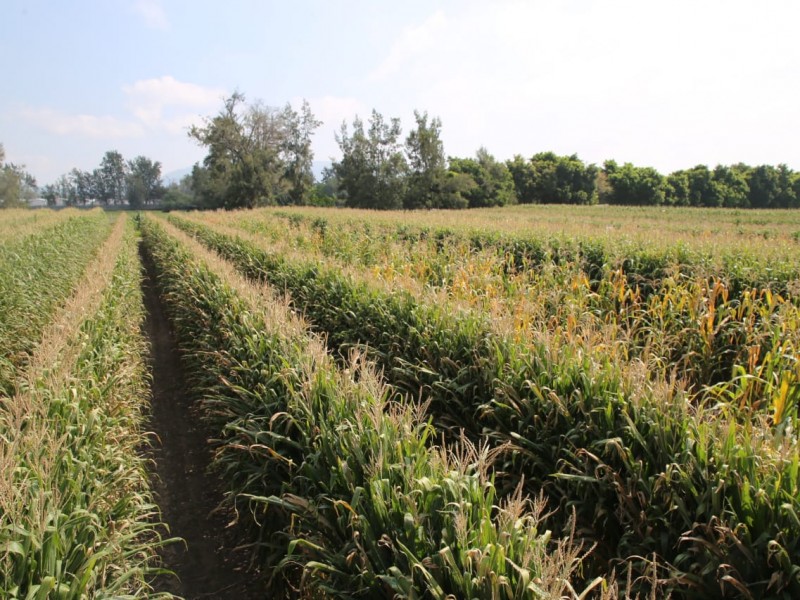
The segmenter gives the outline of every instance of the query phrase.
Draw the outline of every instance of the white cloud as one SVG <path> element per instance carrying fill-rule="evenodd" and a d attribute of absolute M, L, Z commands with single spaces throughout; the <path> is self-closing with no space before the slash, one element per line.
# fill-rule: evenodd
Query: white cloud
<path fill-rule="evenodd" d="M 167 30 L 169 27 L 169 22 L 160 0 L 137 0 L 132 6 L 132 10 L 142 18 L 147 26 L 154 29 Z"/>
<path fill-rule="evenodd" d="M 179 106 L 206 107 L 219 103 L 226 92 L 220 88 L 210 88 L 191 83 L 178 81 L 173 76 L 168 76 L 137 81 L 130 85 L 123 86 L 123 91 L 136 101 L 159 107 L 168 106 Z"/>
<path fill-rule="evenodd" d="M 158 78 L 137 81 L 122 88 L 128 100 L 126 105 L 131 114 L 127 118 L 107 115 L 67 114 L 54 108 L 25 108 L 19 113 L 22 118 L 46 131 L 63 136 L 72 135 L 100 139 L 134 138 L 158 132 L 170 135 L 185 135 L 189 126 L 201 122 L 203 115 L 213 112 L 221 103 L 225 93 L 222 89 L 205 87 L 195 84 L 178 81 L 169 75 Z"/>
<path fill-rule="evenodd" d="M 178 81 L 172 76 L 161 77 L 137 81 L 122 88 L 128 99 L 127 106 L 138 120 L 149 128 L 164 129 L 172 133 L 180 133 L 201 120 L 200 112 L 205 114 L 217 110 L 226 94 L 224 89 L 207 87 L 191 83 Z"/>
<path fill-rule="evenodd" d="M 20 112 L 22 117 L 49 132 L 64 136 L 69 135 L 75 135 L 93 138 L 115 138 L 138 137 L 144 135 L 144 129 L 140 123 L 120 119 L 110 116 L 100 116 L 83 114 L 69 115 L 53 109 L 45 108 L 40 109 L 28 108 Z"/>
<path fill-rule="evenodd" d="M 420 58 L 424 60 L 448 32 L 448 22 L 442 10 L 437 10 L 418 26 L 406 29 L 392 46 L 389 54 L 371 74 L 370 79 L 378 81 L 385 80 L 400 70 L 411 61 Z"/>

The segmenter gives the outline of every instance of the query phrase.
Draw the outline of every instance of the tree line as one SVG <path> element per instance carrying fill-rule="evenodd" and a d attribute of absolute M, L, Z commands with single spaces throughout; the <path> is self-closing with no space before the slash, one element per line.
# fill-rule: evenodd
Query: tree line
<path fill-rule="evenodd" d="M 189 135 L 208 150 L 207 156 L 172 192 L 174 202 L 213 208 L 234 208 L 276 204 L 323 204 L 372 209 L 454 209 L 544 203 L 752 207 L 757 208 L 800 208 L 800 176 L 785 165 L 695 167 L 665 176 L 652 168 L 606 161 L 601 167 L 583 162 L 576 154 L 563 156 L 544 151 L 528 158 L 518 155 L 507 161 L 497 160 L 486 148 L 480 148 L 473 157 L 447 157 L 441 137 L 441 120 L 415 110 L 413 126 L 404 138 L 399 118 L 386 118 L 374 109 L 366 122 L 356 115 L 351 124 L 343 123 L 335 136 L 342 156 L 324 171 L 320 182 L 313 181 L 311 138 L 319 124 L 306 101 L 299 112 L 288 105 L 281 109 L 257 103 L 249 105 L 238 91 L 224 101 L 223 109 L 200 127 L 191 128 Z"/>
<path fill-rule="evenodd" d="M 613 161 L 606 161 L 598 179 L 598 198 L 600 202 L 625 205 L 655 205 L 746 208 L 800 208 L 800 172 L 794 172 L 784 164 L 776 166 L 768 165 L 751 166 L 739 163 L 730 166 L 718 165 L 712 169 L 705 165 L 698 165 L 690 169 L 679 170 L 665 176 L 651 168 L 634 166 L 629 163 L 619 165 Z"/>
<path fill-rule="evenodd" d="M 130 160 L 125 160 L 121 153 L 115 150 L 109 150 L 104 154 L 98 167 L 91 171 L 85 171 L 74 168 L 67 174 L 61 175 L 54 183 L 43 186 L 40 190 L 41 197 L 45 199 L 50 207 L 60 203 L 72 206 L 92 204 L 111 205 L 126 205 L 136 208 L 158 203 L 166 192 L 161 177 L 161 163 L 140 155 Z"/>
<path fill-rule="evenodd" d="M 74 169 L 40 191 L 50 204 L 61 198 L 68 204 L 84 204 L 91 199 L 103 204 L 128 204 L 134 207 L 157 203 L 164 206 L 232 209 L 278 204 L 319 204 L 376 209 L 458 209 L 523 204 L 597 204 L 758 208 L 800 208 L 800 174 L 783 165 L 701 165 L 664 175 L 653 168 L 607 160 L 600 166 L 585 163 L 577 156 L 545 152 L 499 161 L 483 146 L 473 157 L 446 156 L 441 138 L 441 120 L 415 110 L 413 126 L 404 138 L 400 119 L 386 118 L 374 109 L 366 122 L 356 115 L 351 124 L 343 123 L 335 137 L 342 155 L 315 182 L 311 138 L 320 124 L 306 102 L 296 111 L 289 103 L 280 109 L 257 102 L 248 105 L 244 95 L 237 91 L 224 100 L 219 113 L 190 128 L 188 135 L 208 152 L 184 179 L 165 188 L 161 181 L 160 164 L 142 156 L 126 162 L 117 151 L 106 152 L 99 167 L 90 172 Z"/>
<path fill-rule="evenodd" d="M 608 160 L 600 167 L 582 162 L 576 154 L 563 156 L 550 152 L 540 152 L 528 158 L 518 155 L 504 162 L 497 161 L 485 148 L 479 149 L 474 158 L 445 157 L 440 135 L 441 123 L 438 119 L 429 120 L 426 114 L 415 113 L 415 125 L 401 145 L 399 119 L 386 120 L 374 110 L 367 126 L 357 116 L 350 130 L 345 123 L 336 138 L 343 156 L 324 175 L 325 190 L 345 206 L 386 209 L 445 208 L 472 208 L 513 204 L 596 204 L 757 208 L 800 208 L 800 174 L 783 165 L 718 165 L 712 169 L 704 165 L 663 175 L 653 168 Z"/>

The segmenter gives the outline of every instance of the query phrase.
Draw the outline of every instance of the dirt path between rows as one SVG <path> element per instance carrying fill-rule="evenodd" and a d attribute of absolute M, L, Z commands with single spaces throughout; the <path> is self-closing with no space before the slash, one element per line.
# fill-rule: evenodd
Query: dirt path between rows
<path fill-rule="evenodd" d="M 170 527 L 170 535 L 182 538 L 186 544 L 172 544 L 162 551 L 164 567 L 174 572 L 177 577 L 159 577 L 153 583 L 155 591 L 172 593 L 190 600 L 209 599 L 240 599 L 245 600 L 268 597 L 256 573 L 247 572 L 247 550 L 234 550 L 237 544 L 236 533 L 226 526 L 230 518 L 215 510 L 222 498 L 218 481 L 207 472 L 211 457 L 207 434 L 192 407 L 172 332 L 154 285 L 154 266 L 143 250 L 139 251 L 146 269 L 143 284 L 144 301 L 147 313 L 146 330 L 151 346 L 152 388 L 152 419 L 149 427 L 157 437 L 153 454 L 156 466 L 153 486 L 163 519 Z"/>

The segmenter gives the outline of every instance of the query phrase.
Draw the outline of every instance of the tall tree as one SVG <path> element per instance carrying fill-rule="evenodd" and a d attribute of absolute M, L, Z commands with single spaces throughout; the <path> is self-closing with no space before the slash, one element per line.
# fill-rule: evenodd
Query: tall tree
<path fill-rule="evenodd" d="M 470 190 L 465 193 L 470 208 L 501 206 L 516 203 L 517 199 L 515 194 L 514 183 L 511 173 L 505 164 L 496 160 L 485 148 L 481 147 L 476 153 L 475 158 L 450 158 L 450 171 L 470 176 L 475 184 Z"/>
<path fill-rule="evenodd" d="M 36 193 L 36 181 L 34 177 L 26 171 L 24 165 L 17 165 L 13 163 L 6 163 L 4 147 L 0 143 L 0 208 L 9 208 L 13 207 L 26 206 L 29 200 L 35 197 Z"/>
<path fill-rule="evenodd" d="M 530 176 L 529 187 L 526 191 L 534 201 L 541 203 L 578 204 L 588 204 L 594 201 L 596 194 L 595 190 L 597 169 L 594 165 L 586 165 L 575 154 L 567 156 L 560 156 L 552 152 L 543 152 L 535 155 L 530 159 Z"/>
<path fill-rule="evenodd" d="M 45 185 L 40 191 L 41 197 L 45 199 L 48 206 L 57 206 L 60 202 L 64 204 L 69 204 L 70 198 L 74 196 L 73 186 L 68 175 L 63 174 L 52 184 Z"/>
<path fill-rule="evenodd" d="M 40 189 L 40 196 L 46 200 L 47 206 L 51 207 L 56 206 L 59 197 L 56 184 L 47 184 Z"/>
<path fill-rule="evenodd" d="M 712 177 L 712 173 L 706 165 L 701 164 L 685 171 L 687 177 L 689 188 L 689 203 L 691 206 L 704 207 L 714 207 L 723 205 L 724 199 L 720 193 L 720 186 L 716 185 Z"/>
<path fill-rule="evenodd" d="M 188 134 L 209 151 L 204 161 L 203 187 L 196 190 L 204 205 L 234 208 L 303 201 L 309 193 L 313 180 L 310 175 L 311 154 L 310 137 L 320 123 L 312 115 L 308 104 L 304 103 L 300 113 L 295 113 L 288 104 L 284 109 L 272 108 L 259 102 L 246 106 L 244 94 L 236 92 L 225 100 L 222 110 L 202 127 L 193 126 Z"/>
<path fill-rule="evenodd" d="M 286 165 L 284 175 L 288 184 L 287 195 L 288 202 L 294 204 L 306 204 L 310 198 L 314 183 L 314 178 L 312 169 L 314 156 L 311 144 L 311 138 L 315 130 L 323 123 L 314 117 L 308 102 L 304 100 L 299 112 L 294 111 L 288 103 L 284 109 L 283 115 L 286 125 L 286 138 L 283 150 L 283 157 Z"/>
<path fill-rule="evenodd" d="M 604 171 L 612 189 L 607 198 L 608 204 L 635 205 L 660 205 L 664 203 L 666 190 L 666 179 L 652 167 L 637 167 L 628 162 L 620 166 L 613 160 L 604 162 Z"/>
<path fill-rule="evenodd" d="M 779 195 L 779 190 L 780 184 L 778 171 L 774 166 L 768 165 L 760 165 L 751 169 L 748 174 L 748 183 L 749 189 L 748 200 L 751 207 L 756 208 L 778 208 L 777 199 Z"/>
<path fill-rule="evenodd" d="M 88 172 L 73 168 L 69 173 L 68 178 L 70 185 L 67 192 L 66 199 L 66 204 L 73 205 L 79 204 L 84 205 L 91 199 L 99 200 L 99 190 L 93 173 Z"/>
<path fill-rule="evenodd" d="M 537 180 L 537 173 L 530 161 L 518 154 L 506 162 L 506 166 L 511 174 L 518 202 L 521 204 L 531 204 L 541 202 L 541 198 L 538 192 L 539 183 Z"/>
<path fill-rule="evenodd" d="M 364 123 L 357 115 L 354 120 L 352 135 L 348 130 L 347 124 L 343 123 L 336 139 L 342 153 L 342 160 L 333 163 L 332 169 L 337 179 L 340 190 L 344 193 L 346 205 L 351 207 L 385 209 L 402 209 L 405 192 L 405 179 L 407 164 L 398 141 L 401 131 L 399 118 L 392 118 L 388 123 L 381 114 L 373 109 L 368 128 L 365 132 Z"/>
<path fill-rule="evenodd" d="M 410 131 L 405 144 L 408 167 L 408 181 L 404 207 L 408 209 L 423 208 L 439 208 L 448 203 L 449 192 L 446 188 L 447 166 L 441 135 L 441 122 L 439 118 L 428 119 L 428 114 L 414 110 L 416 127 Z"/>
<path fill-rule="evenodd" d="M 126 183 L 126 194 L 128 202 L 131 207 L 138 207 L 155 201 L 163 192 L 163 185 L 161 179 L 161 164 L 144 156 L 138 156 L 128 162 L 128 173 Z"/>
<path fill-rule="evenodd" d="M 196 206 L 194 190 L 194 181 L 193 172 L 183 176 L 179 182 L 171 182 L 164 190 L 161 206 L 171 208 L 184 208 Z"/>
<path fill-rule="evenodd" d="M 727 207 L 744 208 L 748 206 L 748 198 L 749 188 L 747 182 L 746 169 L 741 165 L 727 166 L 717 165 L 712 172 L 712 180 L 715 187 L 717 195 L 722 200 L 722 205 Z"/>
<path fill-rule="evenodd" d="M 688 206 L 690 202 L 690 189 L 688 176 L 685 170 L 680 170 L 672 173 L 666 177 L 665 184 L 665 204 L 673 206 Z"/>
<path fill-rule="evenodd" d="M 125 201 L 126 193 L 127 165 L 122 155 L 117 150 L 110 150 L 105 153 L 98 168 L 93 171 L 92 175 L 95 198 L 104 204 L 121 204 Z"/>
<path fill-rule="evenodd" d="M 777 167 L 778 190 L 775 202 L 777 207 L 782 208 L 796 208 L 800 207 L 800 198 L 798 198 L 793 187 L 794 181 L 794 172 L 785 164 L 779 164 Z"/>

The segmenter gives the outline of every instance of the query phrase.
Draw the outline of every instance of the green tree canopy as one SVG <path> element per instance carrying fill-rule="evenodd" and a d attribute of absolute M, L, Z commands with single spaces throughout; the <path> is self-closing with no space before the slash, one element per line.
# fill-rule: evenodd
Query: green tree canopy
<path fill-rule="evenodd" d="M 427 113 L 415 112 L 416 127 L 411 130 L 406 140 L 406 153 L 408 164 L 408 180 L 404 207 L 408 209 L 425 208 L 440 208 L 449 203 L 450 192 L 447 185 L 447 166 L 443 144 L 440 137 L 441 131 L 441 121 L 436 117 L 429 122 Z"/>
<path fill-rule="evenodd" d="M 725 166 L 721 165 L 717 165 L 712 172 L 712 178 L 718 200 L 721 205 L 728 207 L 745 208 L 749 206 L 748 196 L 749 188 L 747 181 L 747 169 L 742 165 Z"/>
<path fill-rule="evenodd" d="M 613 160 L 604 162 L 604 171 L 611 188 L 606 200 L 609 204 L 630 205 L 660 205 L 664 203 L 666 195 L 666 178 L 652 167 L 637 167 L 628 162 L 620 166 Z"/>
<path fill-rule="evenodd" d="M 222 110 L 202 127 L 193 126 L 188 134 L 209 151 L 203 162 L 204 177 L 194 179 L 197 184 L 204 183 L 202 188 L 194 189 L 204 205 L 211 207 L 237 208 L 274 204 L 303 203 L 310 193 L 313 183 L 311 168 L 313 157 L 310 141 L 312 133 L 321 123 L 314 118 L 306 102 L 298 114 L 288 104 L 282 109 L 273 108 L 258 102 L 248 106 L 242 93 L 236 92 L 225 100 Z"/>
<path fill-rule="evenodd" d="M 596 187 L 597 168 L 593 165 L 587 165 L 580 160 L 577 155 L 559 156 L 552 152 L 543 152 L 534 155 L 528 162 L 518 155 L 506 163 L 514 181 L 517 199 L 521 203 L 589 204 L 596 201 Z"/>
<path fill-rule="evenodd" d="M 104 204 L 122 204 L 126 198 L 126 185 L 128 173 L 127 165 L 121 153 L 115 150 L 109 150 L 104 155 L 98 168 L 92 172 L 93 197 Z"/>
<path fill-rule="evenodd" d="M 152 203 L 163 195 L 163 185 L 161 179 L 161 164 L 144 156 L 138 156 L 128 162 L 128 172 L 126 184 L 127 188 L 126 196 L 131 207 L 138 207 Z"/>

